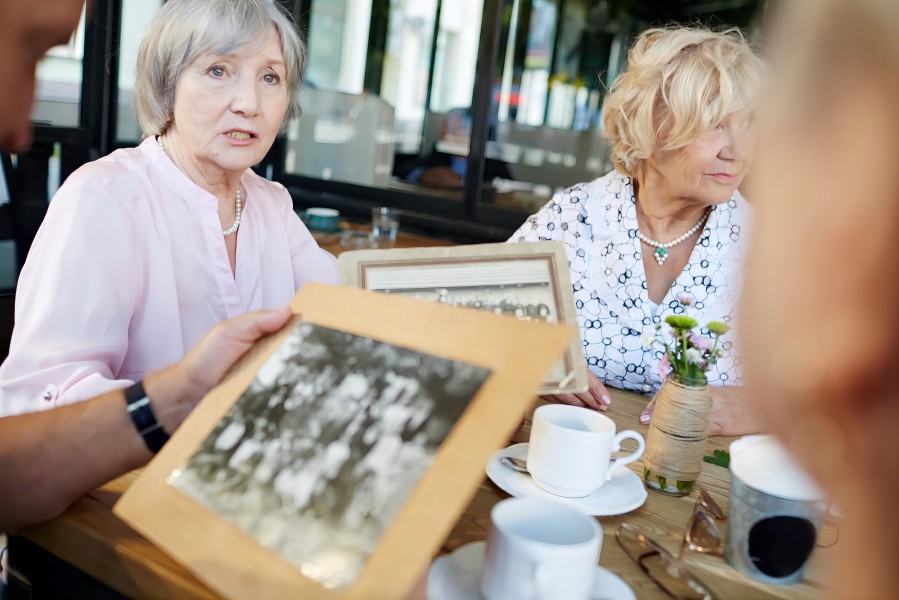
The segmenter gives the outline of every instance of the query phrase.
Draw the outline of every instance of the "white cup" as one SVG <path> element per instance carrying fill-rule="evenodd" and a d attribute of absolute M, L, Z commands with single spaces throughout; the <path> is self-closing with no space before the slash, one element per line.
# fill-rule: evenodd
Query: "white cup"
<path fill-rule="evenodd" d="M 491 525 L 487 545 L 487 551 L 480 589 L 486 600 L 588 600 L 593 588 L 597 565 L 602 543 L 602 530 L 594 518 L 584 515 L 576 509 L 554 501 L 538 498 L 511 498 L 498 503 L 491 511 Z"/>
<path fill-rule="evenodd" d="M 535 483 L 547 492 L 559 496 L 575 498 L 590 495 L 610 479 L 615 468 L 633 462 L 642 456 L 645 448 L 645 441 L 638 432 L 627 430 L 616 434 L 616 425 L 610 418 L 590 409 L 566 405 L 556 404 L 541 406 L 534 412 L 527 458 L 528 469 Z M 639 448 L 628 456 L 612 458 L 612 453 L 619 451 L 621 441 L 628 438 L 636 440 Z"/>

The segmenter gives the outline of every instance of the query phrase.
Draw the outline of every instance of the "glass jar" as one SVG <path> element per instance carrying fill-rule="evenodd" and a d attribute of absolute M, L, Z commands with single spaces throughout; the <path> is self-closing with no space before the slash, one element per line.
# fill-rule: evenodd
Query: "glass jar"
<path fill-rule="evenodd" d="M 663 384 L 655 396 L 655 403 L 647 437 L 644 458 L 644 483 L 650 489 L 676 496 L 686 495 L 692 491 L 701 472 L 711 418 L 712 402 L 705 379 L 692 380 L 672 375 Z"/>

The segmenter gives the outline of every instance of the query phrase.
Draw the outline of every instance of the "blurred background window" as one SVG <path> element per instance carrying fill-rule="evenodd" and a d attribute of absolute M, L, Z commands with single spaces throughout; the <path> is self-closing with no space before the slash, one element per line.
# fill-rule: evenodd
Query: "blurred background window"
<path fill-rule="evenodd" d="M 486 150 L 486 158 L 504 161 L 512 177 L 509 181 L 495 180 L 483 190 L 481 202 L 530 213 L 534 212 L 549 200 L 553 193 L 577 183 L 596 179 L 611 169 L 607 147 L 602 138 L 600 126 L 600 108 L 609 74 L 617 72 L 624 58 L 623 48 L 630 32 L 611 13 L 611 2 L 604 0 L 513 0 L 505 4 L 501 38 L 506 42 L 500 49 Z"/>
<path fill-rule="evenodd" d="M 465 242 L 502 240 L 561 189 L 602 176 L 612 168 L 601 130 L 601 108 L 606 88 L 623 67 L 634 36 L 649 26 L 679 22 L 738 26 L 755 36 L 763 0 L 277 0 L 296 17 L 308 43 L 309 66 L 301 100 L 303 114 L 256 169 L 264 176 L 284 182 L 299 208 L 316 205 L 339 209 L 346 217 L 367 220 L 372 206 L 395 206 L 405 210 L 404 226 Z M 20 231 L 19 254 L 26 248 L 49 198 L 62 179 L 83 162 L 140 142 L 141 135 L 131 109 L 136 58 L 143 33 L 165 0 L 110 0 L 95 3 L 92 15 L 85 16 L 68 44 L 50 50 L 39 66 L 33 118 L 37 122 L 35 146 L 27 156 L 4 156 L 5 193 L 0 193 L 0 239 L 11 230 Z M 35 214 L 3 224 L 3 207 L 18 204 Z"/>
<path fill-rule="evenodd" d="M 117 77 L 118 91 L 116 113 L 116 142 L 137 143 L 141 138 L 140 129 L 131 107 L 135 81 L 134 74 L 138 51 L 143 35 L 156 13 L 162 6 L 164 0 L 122 0 L 120 39 L 119 66 Z"/>
<path fill-rule="evenodd" d="M 79 125 L 80 115 L 81 89 L 83 73 L 85 14 L 83 9 L 81 18 L 76 30 L 67 44 L 51 48 L 38 63 L 36 74 L 35 99 L 32 115 L 32 120 L 39 123 L 56 126 L 74 127 Z M 40 10 L 36 5 L 35 10 Z"/>
<path fill-rule="evenodd" d="M 447 133 L 447 114 L 454 109 L 467 111 L 471 105 L 484 0 L 311 0 L 308 39 L 310 67 L 301 99 L 303 115 L 289 132 L 284 165 L 286 173 L 330 181 L 338 181 L 410 193 L 423 193 L 446 200 L 460 201 L 470 141 L 470 118 L 455 121 L 461 126 Z M 435 157 L 438 143 L 448 135 L 455 141 L 440 156 Z"/>
<path fill-rule="evenodd" d="M 302 100 L 304 113 L 288 134 L 283 165 L 285 176 L 297 175 L 299 187 L 342 192 L 342 196 L 364 197 L 433 212 L 453 210 L 468 219 L 509 227 L 537 210 L 561 189 L 602 176 L 612 168 L 601 130 L 601 108 L 606 88 L 625 65 L 628 48 L 638 32 L 652 25 L 676 22 L 751 27 L 759 11 L 759 0 L 702 1 L 698 0 L 310 0 L 297 4 L 307 19 L 310 69 Z M 397 194 L 333 186 L 342 182 Z"/>

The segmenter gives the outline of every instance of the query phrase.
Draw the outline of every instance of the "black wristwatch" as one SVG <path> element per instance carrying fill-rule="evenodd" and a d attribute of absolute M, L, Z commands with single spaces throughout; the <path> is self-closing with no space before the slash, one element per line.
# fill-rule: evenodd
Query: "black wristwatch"
<path fill-rule="evenodd" d="M 146 394 L 141 381 L 125 389 L 126 409 L 134 426 L 148 448 L 154 454 L 158 452 L 168 440 L 169 436 L 166 432 L 151 400 Z"/>

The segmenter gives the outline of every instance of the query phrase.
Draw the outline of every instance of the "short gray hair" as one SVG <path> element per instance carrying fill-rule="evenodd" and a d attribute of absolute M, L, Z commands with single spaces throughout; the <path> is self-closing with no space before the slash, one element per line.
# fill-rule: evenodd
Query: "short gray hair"
<path fill-rule="evenodd" d="M 276 0 L 168 0 L 159 11 L 144 36 L 137 59 L 133 108 L 143 134 L 148 137 L 165 133 L 171 122 L 177 85 L 184 70 L 202 54 L 232 55 L 239 51 L 253 53 L 263 49 L 273 30 L 278 36 L 286 68 L 286 83 L 289 102 L 280 131 L 285 133 L 290 121 L 300 115 L 299 94 L 307 63 L 307 50 L 292 18 Z"/>

